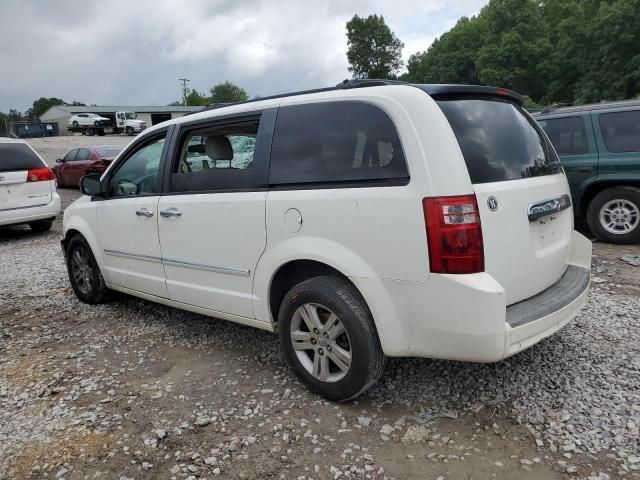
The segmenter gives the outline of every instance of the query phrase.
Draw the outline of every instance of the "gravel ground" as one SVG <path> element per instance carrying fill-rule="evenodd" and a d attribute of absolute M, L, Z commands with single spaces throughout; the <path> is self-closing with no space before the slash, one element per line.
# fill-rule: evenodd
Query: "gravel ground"
<path fill-rule="evenodd" d="M 594 282 L 587 307 L 574 322 L 557 334 L 511 359 L 488 365 L 413 359 L 391 359 L 379 384 L 356 402 L 335 405 L 309 393 L 288 371 L 279 351 L 276 335 L 123 296 L 106 305 L 90 306 L 79 303 L 70 289 L 59 245 L 60 221 L 49 234 L 33 234 L 25 227 L 0 231 L 0 478 L 113 478 L 117 479 L 278 478 L 403 478 L 450 479 L 467 478 L 580 479 L 640 478 L 640 270 L 616 259 L 638 248 L 594 244 Z M 75 191 L 61 190 L 65 205 L 78 195 Z"/>

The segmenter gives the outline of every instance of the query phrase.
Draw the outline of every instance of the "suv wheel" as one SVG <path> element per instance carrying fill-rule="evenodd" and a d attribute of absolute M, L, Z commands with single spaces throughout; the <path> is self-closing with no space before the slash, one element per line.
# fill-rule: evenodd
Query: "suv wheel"
<path fill-rule="evenodd" d="M 640 241 L 640 189 L 634 187 L 622 186 L 607 189 L 596 195 L 589 205 L 587 216 L 588 223 L 594 235 L 602 241 L 619 244 L 626 244 Z"/>
<path fill-rule="evenodd" d="M 74 120 L 72 123 L 72 125 L 75 129 L 76 128 L 79 126 L 78 122 Z"/>
<path fill-rule="evenodd" d="M 96 261 L 86 240 L 77 234 L 69 242 L 66 253 L 68 275 L 73 289 L 76 295 L 82 302 L 90 304 L 102 303 L 108 300 L 110 296 L 110 291 L 106 286 Z"/>
<path fill-rule="evenodd" d="M 51 229 L 53 221 L 49 219 L 47 220 L 42 220 L 30 223 L 29 222 L 29 226 L 32 231 L 37 233 L 49 231 Z"/>
<path fill-rule="evenodd" d="M 348 282 L 338 276 L 320 276 L 305 281 L 292 288 L 283 299 L 279 312 L 279 329 L 281 343 L 286 360 L 300 380 L 313 391 L 331 400 L 344 401 L 357 397 L 377 382 L 383 372 L 385 360 L 369 309 L 357 290 Z"/>

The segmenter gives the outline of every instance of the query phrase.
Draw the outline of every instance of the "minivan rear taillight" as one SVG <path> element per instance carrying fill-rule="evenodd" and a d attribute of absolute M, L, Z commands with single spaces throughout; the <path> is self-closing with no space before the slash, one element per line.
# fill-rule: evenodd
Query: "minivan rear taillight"
<path fill-rule="evenodd" d="M 430 271 L 434 273 L 465 274 L 484 271 L 484 259 L 482 235 L 479 213 L 475 195 L 465 195 L 463 196 L 433 197 L 423 199 L 423 208 L 428 244 Z"/>
<path fill-rule="evenodd" d="M 32 169 L 28 170 L 27 177 L 27 182 L 34 182 L 55 180 L 55 175 L 52 169 L 48 167 L 41 167 L 43 168 Z"/>

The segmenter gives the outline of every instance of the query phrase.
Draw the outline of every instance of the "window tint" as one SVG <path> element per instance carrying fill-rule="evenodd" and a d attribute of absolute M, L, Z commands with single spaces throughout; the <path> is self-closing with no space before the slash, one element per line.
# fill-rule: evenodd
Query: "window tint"
<path fill-rule="evenodd" d="M 176 192 L 193 191 L 208 191 L 238 189 L 265 186 L 266 180 L 266 158 L 256 154 L 260 117 L 232 120 L 227 123 L 220 123 L 186 132 L 182 137 L 179 157 L 174 165 L 171 181 L 171 190 Z"/>
<path fill-rule="evenodd" d="M 78 149 L 74 149 L 65 155 L 65 156 L 63 160 L 66 161 L 74 161 L 76 158 L 78 151 Z"/>
<path fill-rule="evenodd" d="M 157 181 L 159 166 L 165 141 L 165 137 L 163 136 L 150 141 L 135 151 L 119 165 L 110 180 L 109 190 L 110 196 L 116 197 L 123 196 L 152 194 L 158 192 Z"/>
<path fill-rule="evenodd" d="M 358 102 L 328 102 L 323 103 L 284 107 L 279 109 L 272 146 L 269 183 L 273 185 L 330 183 L 355 183 L 363 181 L 396 179 L 407 180 L 409 176 L 401 144 L 393 122 L 381 109 L 369 104 Z"/>
<path fill-rule="evenodd" d="M 76 161 L 81 161 L 88 160 L 90 156 L 90 151 L 86 149 L 79 149 L 78 152 L 76 159 Z"/>
<path fill-rule="evenodd" d="M 563 170 L 557 157 L 544 137 L 537 123 L 523 112 L 522 108 L 509 101 L 454 97 L 437 101 L 453 129 L 463 154 L 472 183 L 476 184 L 519 179 L 559 173 Z"/>
<path fill-rule="evenodd" d="M 607 149 L 612 152 L 640 152 L 640 110 L 602 114 L 600 114 L 599 121 L 602 133 Z"/>
<path fill-rule="evenodd" d="M 43 161 L 40 159 L 28 145 L 21 143 L 0 143 L 0 172 L 17 171 L 26 170 L 44 167 Z"/>
<path fill-rule="evenodd" d="M 588 148 L 585 125 L 582 117 L 575 116 L 569 117 L 539 120 L 539 123 L 545 131 L 559 155 L 574 155 L 587 153 Z"/>

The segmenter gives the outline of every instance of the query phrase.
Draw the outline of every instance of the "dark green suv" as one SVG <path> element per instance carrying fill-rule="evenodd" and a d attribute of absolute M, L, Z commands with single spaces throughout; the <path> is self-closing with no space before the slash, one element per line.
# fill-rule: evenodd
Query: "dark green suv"
<path fill-rule="evenodd" d="M 622 244 L 640 242 L 640 100 L 633 100 L 548 109 L 533 115 L 544 129 L 559 155 L 568 178 L 573 198 L 575 216 L 577 221 L 586 219 L 593 234 L 603 241 Z"/>

